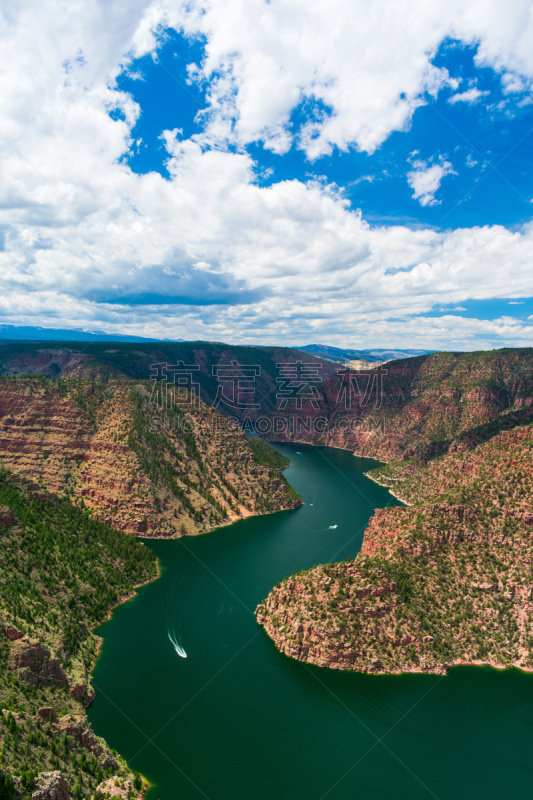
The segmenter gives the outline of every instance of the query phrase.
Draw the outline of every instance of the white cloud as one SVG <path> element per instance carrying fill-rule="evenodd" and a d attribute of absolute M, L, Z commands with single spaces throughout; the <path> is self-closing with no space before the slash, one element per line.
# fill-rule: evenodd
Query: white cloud
<path fill-rule="evenodd" d="M 414 169 L 407 174 L 407 179 L 409 184 L 413 190 L 413 198 L 418 200 L 422 206 L 434 205 L 441 201 L 436 200 L 435 195 L 439 188 L 442 180 L 446 175 L 457 174 L 454 170 L 451 163 L 443 159 L 438 163 L 430 166 L 426 162 L 419 160 L 413 162 Z"/>
<path fill-rule="evenodd" d="M 350 186 L 354 186 L 359 184 L 363 182 L 373 183 L 376 179 L 376 176 L 371 174 L 367 174 L 359 177 L 349 183 Z"/>
<path fill-rule="evenodd" d="M 477 102 L 480 98 L 489 94 L 489 91 L 480 91 L 477 87 L 473 87 L 463 92 L 453 95 L 447 99 L 450 104 L 455 104 L 459 102 L 472 103 Z"/>
<path fill-rule="evenodd" d="M 369 0 L 337 0 L 333 6 L 320 0 L 280 0 L 268 4 L 262 0 L 159 0 L 149 7 L 135 37 L 137 55 L 156 49 L 154 30 L 165 24 L 192 37 L 206 37 L 206 58 L 190 72 L 198 80 L 210 80 L 206 139 L 244 144 L 259 140 L 279 154 L 287 151 L 294 139 L 311 159 L 330 153 L 335 146 L 345 151 L 350 145 L 372 153 L 394 130 L 406 130 L 416 109 L 426 102 L 426 94 L 436 96 L 443 86 L 458 87 L 458 80 L 430 62 L 443 39 L 450 36 L 470 45 L 479 45 L 476 61 L 505 73 L 508 87 L 517 86 L 517 80 L 533 77 L 532 19 L 529 0 L 512 0 L 504 6 L 497 0 L 472 0 L 466 5 L 460 0 L 408 3 L 403 0 L 385 0 L 377 13 Z M 303 101 L 322 111 L 294 129 L 290 122 L 292 111 Z M 471 102 L 483 94 L 475 88 L 452 99 Z"/>
<path fill-rule="evenodd" d="M 442 232 L 369 225 L 332 183 L 286 180 L 263 188 L 256 183 L 255 165 L 245 150 L 224 150 L 228 139 L 241 144 L 260 138 L 280 153 L 294 141 L 287 121 L 296 104 L 311 97 L 333 112 L 316 116 L 317 129 L 296 132 L 311 156 L 335 146 L 373 150 L 391 131 L 404 128 L 426 91 L 435 93 L 451 79 L 429 65 L 443 32 L 453 30 L 467 42 L 481 41 L 479 62 L 530 75 L 533 56 L 521 39 L 528 31 L 521 2 L 505 6 L 505 23 L 497 3 L 469 6 L 440 2 L 417 8 L 389 0 L 386 14 L 368 13 L 369 4 L 337 2 L 335 15 L 322 3 L 289 0 L 267 4 L 255 0 L 242 4 L 213 0 L 200 15 L 199 5 L 129 2 L 113 5 L 53 1 L 45 6 L 23 0 L 6 13 L 0 38 L 4 75 L 0 91 L 2 194 L 0 198 L 0 316 L 11 322 L 120 330 L 140 334 L 253 342 L 302 340 L 318 334 L 337 344 L 363 338 L 371 344 L 411 341 L 413 346 L 470 348 L 492 342 L 533 342 L 531 328 L 511 318 L 499 321 L 423 316 L 439 303 L 459 304 L 471 299 L 533 296 L 531 269 L 532 226 L 510 231 L 497 225 Z M 121 160 L 132 144 L 132 129 L 140 110 L 127 94 L 110 87 L 131 53 L 143 54 L 157 47 L 159 25 L 166 20 L 191 35 L 203 32 L 207 38 L 206 61 L 198 67 L 204 78 L 221 73 L 210 82 L 206 133 L 189 141 L 177 130 L 162 133 L 171 180 L 154 173 L 136 176 Z M 412 189 L 421 203 L 433 203 L 443 176 L 452 172 L 451 163 L 413 163 Z M 111 120 L 108 110 L 121 107 L 125 119 Z"/>
<path fill-rule="evenodd" d="M 516 93 L 521 93 L 527 91 L 531 83 L 522 76 L 511 72 L 507 72 L 502 75 L 501 80 L 504 92 L 507 94 Z"/>

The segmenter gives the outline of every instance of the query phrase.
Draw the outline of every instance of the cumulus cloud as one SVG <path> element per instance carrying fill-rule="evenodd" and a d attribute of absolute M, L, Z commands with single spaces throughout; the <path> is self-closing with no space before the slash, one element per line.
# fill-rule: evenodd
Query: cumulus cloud
<path fill-rule="evenodd" d="M 431 64 L 433 55 L 447 36 L 478 47 L 476 62 L 503 72 L 509 92 L 524 78 L 533 78 L 533 24 L 529 0 L 513 0 L 503 6 L 499 0 L 472 0 L 467 5 L 459 0 L 412 3 L 401 0 L 386 0 L 379 13 L 371 13 L 369 0 L 337 0 L 333 6 L 318 0 L 285 0 L 278 2 L 227 0 L 159 0 L 148 8 L 135 36 L 135 53 L 140 54 L 156 50 L 159 27 L 168 25 L 192 38 L 205 37 L 205 56 L 190 74 L 198 81 L 209 81 L 209 101 L 204 113 L 207 140 L 224 140 L 243 145 L 259 140 L 275 152 L 284 153 L 295 139 L 311 159 L 330 153 L 334 147 L 344 150 L 353 145 L 371 154 L 394 130 L 406 130 L 416 109 L 446 86 L 458 88 L 459 80 Z M 291 117 L 294 108 L 305 106 L 323 110 L 318 116 L 313 112 L 295 131 Z M 468 103 L 480 96 L 474 88 L 455 97 Z"/>
<path fill-rule="evenodd" d="M 477 102 L 480 98 L 489 94 L 489 91 L 480 91 L 477 87 L 473 87 L 461 93 L 455 94 L 448 98 L 448 102 L 451 104 L 455 104 L 459 102 L 463 102 L 471 104 Z"/>
<path fill-rule="evenodd" d="M 522 2 L 506 4 L 504 27 L 499 3 L 471 3 L 466 10 L 455 0 L 419 6 L 388 0 L 386 14 L 368 14 L 368 3 L 338 1 L 334 10 L 311 0 L 190 3 L 132 0 L 120 4 L 51 2 L 45 6 L 23 0 L 6 13 L 0 39 L 5 74 L 0 89 L 2 194 L 0 198 L 0 316 L 19 323 L 100 328 L 154 336 L 292 342 L 321 334 L 334 343 L 360 340 L 388 346 L 399 340 L 423 347 L 470 347 L 492 342 L 533 342 L 531 327 L 511 318 L 491 321 L 425 316 L 437 303 L 460 304 L 469 299 L 533 295 L 530 262 L 533 234 L 531 226 L 511 231 L 497 225 L 443 232 L 395 226 L 370 226 L 332 182 L 288 180 L 261 187 L 245 143 L 258 140 L 280 154 L 296 142 L 312 159 L 335 147 L 374 150 L 391 132 L 406 128 L 416 107 L 445 85 L 455 86 L 452 76 L 431 66 L 431 55 L 449 31 L 467 42 L 479 42 L 478 63 L 527 77 L 533 70 L 531 48 L 525 46 L 528 27 Z M 129 95 L 116 89 L 115 78 L 142 53 L 156 52 L 166 25 L 205 40 L 205 57 L 188 75 L 206 82 L 207 102 L 202 133 L 188 140 L 179 129 L 161 132 L 170 179 L 155 173 L 135 175 L 122 160 L 134 143 L 131 133 L 141 111 Z M 433 204 L 442 178 L 453 171 L 449 161 L 413 163 L 410 183 L 421 204 Z M 288 123 L 293 111 L 311 98 L 315 104 L 314 116 L 295 131 Z"/>
<path fill-rule="evenodd" d="M 502 75 L 501 80 L 504 92 L 507 94 L 524 92 L 528 90 L 530 82 L 523 76 L 511 72 L 507 72 Z"/>
<path fill-rule="evenodd" d="M 429 206 L 434 205 L 440 202 L 434 197 L 439 188 L 442 180 L 446 175 L 457 174 L 453 169 L 452 164 L 446 160 L 442 160 L 438 163 L 429 166 L 427 162 L 419 160 L 413 162 L 414 169 L 407 174 L 407 179 L 410 186 L 413 190 L 413 198 L 418 200 L 422 206 Z"/>

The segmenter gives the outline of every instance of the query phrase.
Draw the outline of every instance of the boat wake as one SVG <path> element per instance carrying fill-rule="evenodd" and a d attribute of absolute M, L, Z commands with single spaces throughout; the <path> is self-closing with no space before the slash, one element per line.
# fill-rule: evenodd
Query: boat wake
<path fill-rule="evenodd" d="M 175 601 L 172 583 L 167 593 L 164 608 L 164 618 L 167 635 L 177 655 L 182 658 L 188 658 L 187 652 L 183 646 L 181 638 L 181 633 L 184 621 L 188 613 L 197 600 L 199 595 L 204 588 L 207 581 L 203 581 L 196 589 L 190 597 L 186 605 L 178 619 L 176 621 Z"/>
<path fill-rule="evenodd" d="M 179 656 L 183 658 L 187 658 L 187 654 L 177 639 L 173 630 L 172 634 L 168 630 L 168 637 L 173 645 L 176 652 Z"/>

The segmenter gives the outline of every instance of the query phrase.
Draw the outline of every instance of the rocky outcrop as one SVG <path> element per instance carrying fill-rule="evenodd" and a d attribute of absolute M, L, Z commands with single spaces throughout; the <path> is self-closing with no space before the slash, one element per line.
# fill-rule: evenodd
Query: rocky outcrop
<path fill-rule="evenodd" d="M 63 774 L 59 771 L 45 772 L 38 775 L 36 779 L 36 787 L 32 794 L 32 800 L 70 800 L 70 797 L 67 780 Z"/>
<path fill-rule="evenodd" d="M 388 475 L 402 494 L 419 501 L 413 506 L 376 510 L 365 532 L 362 549 L 355 561 L 319 566 L 285 580 L 274 589 L 256 611 L 257 619 L 282 652 L 295 658 L 326 667 L 378 673 L 422 672 L 442 673 L 455 664 L 488 664 L 499 667 L 512 666 L 533 671 L 531 565 L 533 558 L 533 541 L 527 515 L 533 488 L 533 425 L 499 434 L 473 450 L 471 468 L 465 469 L 465 456 L 460 448 L 425 467 L 396 464 L 393 470 L 379 469 L 380 483 Z"/>
<path fill-rule="evenodd" d="M 88 677 L 83 681 L 76 680 L 76 681 L 71 680 L 69 683 L 69 693 L 72 698 L 80 703 L 85 707 L 89 707 L 95 696 L 95 692 L 89 681 Z"/>
<path fill-rule="evenodd" d="M 9 506 L 0 505 L 0 527 L 9 526 L 14 524 L 14 515 L 13 510 L 8 507 Z"/>
<path fill-rule="evenodd" d="M 57 714 L 55 710 L 51 707 L 42 707 L 38 709 L 37 714 L 39 717 L 47 722 L 57 722 Z"/>
<path fill-rule="evenodd" d="M 65 735 L 73 737 L 79 745 L 90 751 L 98 760 L 100 767 L 105 770 L 111 769 L 116 770 L 118 766 L 116 761 L 106 747 L 103 740 L 95 736 L 91 725 L 84 716 L 71 714 L 63 716 L 59 719 L 53 730 L 56 735 L 61 736 Z"/>
<path fill-rule="evenodd" d="M 58 685 L 63 686 L 68 686 L 70 696 L 85 707 L 89 706 L 95 695 L 84 667 L 80 665 L 72 676 L 67 675 L 61 666 L 59 658 L 51 654 L 50 650 L 38 640 L 23 635 L 17 631 L 17 636 L 13 637 L 13 643 L 10 649 L 9 657 L 12 670 L 16 671 L 18 679 L 25 685 L 37 687 Z"/>
<path fill-rule="evenodd" d="M 105 798 L 116 798 L 116 800 L 139 800 L 143 796 L 135 791 L 133 784 L 131 780 L 116 780 L 112 778 L 104 781 L 97 787 L 97 798 L 99 795 Z"/>
<path fill-rule="evenodd" d="M 31 686 L 54 685 L 68 685 L 68 679 L 60 664 L 59 659 L 51 655 L 50 651 L 38 640 L 25 636 L 14 641 L 10 649 L 10 661 L 12 669 L 16 670 L 18 679 L 23 683 Z"/>
<path fill-rule="evenodd" d="M 58 385 L 35 380 L 0 380 L 0 463 L 11 472 L 26 490 L 51 499 L 62 497 L 90 511 L 100 521 L 129 533 L 158 537 L 167 537 L 206 531 L 220 524 L 258 513 L 294 507 L 301 502 L 282 477 L 256 463 L 244 433 L 208 407 L 183 401 L 183 407 L 163 408 L 151 399 L 151 385 L 119 381 L 97 384 L 67 380 Z M 15 521 L 7 510 L 5 514 L 6 523 Z"/>

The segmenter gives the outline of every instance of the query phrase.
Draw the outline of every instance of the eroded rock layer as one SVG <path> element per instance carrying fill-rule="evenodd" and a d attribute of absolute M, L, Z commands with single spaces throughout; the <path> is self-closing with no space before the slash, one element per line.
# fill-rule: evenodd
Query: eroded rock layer
<path fill-rule="evenodd" d="M 465 454 L 460 448 L 430 462 L 428 466 L 398 462 L 375 472 L 380 484 L 393 485 L 397 494 L 413 503 L 411 507 L 397 507 L 376 511 L 365 533 L 362 550 L 353 561 L 320 566 L 293 576 L 277 586 L 257 609 L 257 618 L 282 652 L 297 659 L 333 668 L 383 673 L 412 672 L 443 673 L 453 664 L 486 664 L 533 669 L 533 602 L 532 598 L 533 512 L 533 426 L 524 426 L 499 434 Z"/>
<path fill-rule="evenodd" d="M 55 381 L 32 379 L 0 380 L 0 463 L 30 490 L 45 496 L 67 497 L 72 502 L 91 510 L 97 519 L 126 532 L 161 537 L 197 533 L 249 515 L 293 507 L 301 502 L 278 470 L 288 462 L 283 460 L 273 465 L 258 458 L 242 431 L 202 403 L 190 403 L 190 397 L 163 409 L 149 382 L 110 381 L 106 384 L 74 379 Z"/>
<path fill-rule="evenodd" d="M 388 461 L 396 457 L 430 459 L 446 451 L 453 442 L 464 437 L 468 445 L 471 436 L 485 438 L 490 434 L 490 426 L 508 424 L 510 415 L 523 424 L 533 418 L 533 348 L 505 348 L 498 351 L 466 353 L 437 353 L 392 361 L 378 368 L 347 370 L 339 365 L 290 348 L 245 347 L 209 342 L 111 344 L 85 343 L 52 344 L 42 343 L 10 343 L 0 347 L 0 375 L 6 376 L 24 373 L 41 373 L 47 377 L 75 377 L 101 381 L 149 378 L 154 364 L 191 364 L 202 400 L 208 405 L 216 404 L 222 384 L 214 377 L 217 370 L 237 365 L 254 369 L 246 398 L 251 402 L 218 403 L 221 413 L 254 423 L 261 419 L 262 434 L 269 439 L 302 441 L 351 449 L 359 455 L 375 456 Z"/>

